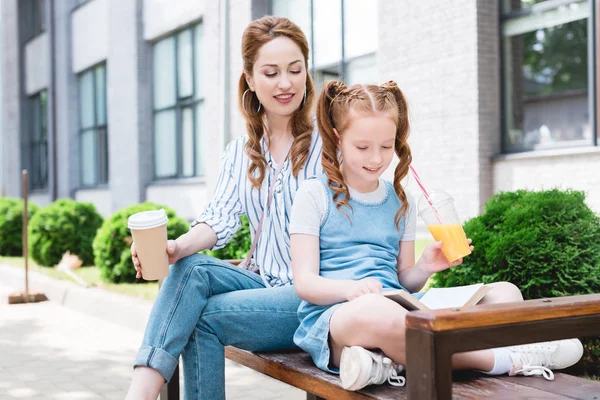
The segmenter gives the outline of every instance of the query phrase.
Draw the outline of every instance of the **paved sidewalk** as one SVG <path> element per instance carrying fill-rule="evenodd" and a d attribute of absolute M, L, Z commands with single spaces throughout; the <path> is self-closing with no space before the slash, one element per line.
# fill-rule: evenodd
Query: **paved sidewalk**
<path fill-rule="evenodd" d="M 68 400 L 107 399 L 124 399 L 131 375 L 131 363 L 142 340 L 142 330 L 127 327 L 74 310 L 55 301 L 30 304 L 6 305 L 7 294 L 15 289 L 6 285 L 6 280 L 0 278 L 0 350 L 0 400 L 33 399 Z M 305 393 L 227 360 L 226 369 L 227 385 L 227 398 L 233 400 L 250 399 L 305 399 Z"/>

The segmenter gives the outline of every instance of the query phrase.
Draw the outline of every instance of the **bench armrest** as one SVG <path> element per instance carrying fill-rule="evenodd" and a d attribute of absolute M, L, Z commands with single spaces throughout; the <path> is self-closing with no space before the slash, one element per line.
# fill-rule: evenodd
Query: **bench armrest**
<path fill-rule="evenodd" d="M 440 332 L 460 329 L 479 328 L 500 325 L 556 319 L 577 316 L 600 314 L 600 294 L 583 295 L 532 300 L 520 302 L 483 305 L 475 306 L 464 309 L 448 309 L 433 311 L 416 311 L 408 314 L 406 320 L 407 327 Z"/>
<path fill-rule="evenodd" d="M 406 319 L 408 398 L 413 399 L 452 399 L 452 378 L 451 357 L 455 353 L 513 345 L 596 335 L 600 335 L 600 294 L 592 294 L 548 299 L 532 300 L 521 302 L 475 306 L 464 310 L 454 309 L 431 311 L 417 311 L 408 313 Z"/>

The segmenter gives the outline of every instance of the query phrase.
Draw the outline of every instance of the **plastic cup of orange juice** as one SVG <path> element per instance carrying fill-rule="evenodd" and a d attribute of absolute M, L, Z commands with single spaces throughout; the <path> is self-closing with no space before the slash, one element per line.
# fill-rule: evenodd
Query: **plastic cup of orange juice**
<path fill-rule="evenodd" d="M 442 241 L 442 251 L 449 262 L 453 262 L 471 253 L 470 247 L 461 223 L 455 208 L 453 198 L 446 192 L 439 190 L 434 190 L 429 193 L 427 198 L 424 194 L 418 202 L 419 215 L 427 225 L 428 229 L 436 241 Z"/>

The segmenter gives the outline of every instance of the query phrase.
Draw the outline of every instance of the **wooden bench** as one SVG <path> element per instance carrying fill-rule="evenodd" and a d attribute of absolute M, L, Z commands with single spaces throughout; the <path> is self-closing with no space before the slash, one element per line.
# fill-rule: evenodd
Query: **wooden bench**
<path fill-rule="evenodd" d="M 231 360 L 307 392 L 307 400 L 328 399 L 479 399 L 506 399 L 575 399 L 600 400 L 600 382 L 557 373 L 553 381 L 547 381 L 541 377 L 492 377 L 472 372 L 452 372 L 450 362 L 452 354 L 459 352 L 552 340 L 600 335 L 600 294 L 587 295 L 478 306 L 465 310 L 442 310 L 429 312 L 417 311 L 407 315 L 407 374 L 407 386 L 403 388 L 394 387 L 386 384 L 368 387 L 358 392 L 350 392 L 341 388 L 338 376 L 326 373 L 316 368 L 307 354 L 302 352 L 278 353 L 254 353 L 230 347 L 226 347 L 225 356 Z M 162 389 L 160 400 L 179 399 L 178 368 L 171 382 Z"/>

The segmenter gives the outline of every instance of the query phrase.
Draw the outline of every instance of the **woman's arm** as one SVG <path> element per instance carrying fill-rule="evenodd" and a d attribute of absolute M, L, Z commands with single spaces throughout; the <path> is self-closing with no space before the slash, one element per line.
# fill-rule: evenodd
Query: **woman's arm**
<path fill-rule="evenodd" d="M 244 141 L 240 138 L 228 144 L 221 160 L 221 169 L 214 193 L 204 212 L 193 222 L 189 237 L 182 238 L 182 244 L 191 252 L 185 255 L 193 254 L 192 250 L 217 249 L 224 247 L 241 226 L 240 217 L 244 212 L 239 196 L 238 179 L 247 179 L 247 170 L 240 170 L 245 163 L 236 161 L 242 159 L 244 152 Z M 190 240 L 198 240 L 198 244 L 192 244 Z M 194 231 L 197 226 L 202 226 L 198 230 Z M 212 230 L 212 235 L 208 230 Z"/>
<path fill-rule="evenodd" d="M 176 253 L 177 260 L 199 252 L 200 251 L 213 248 L 217 241 L 217 236 L 211 227 L 204 223 L 201 223 L 196 225 L 187 232 L 179 237 L 175 240 L 176 244 L 177 254 Z"/>

